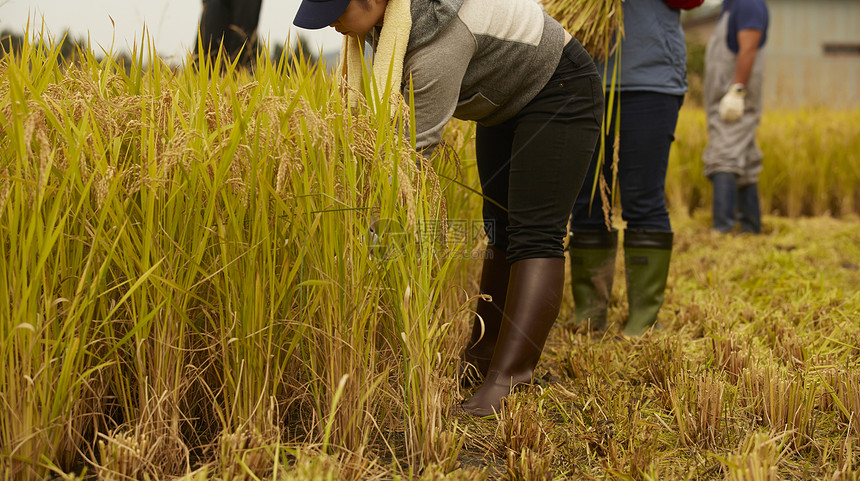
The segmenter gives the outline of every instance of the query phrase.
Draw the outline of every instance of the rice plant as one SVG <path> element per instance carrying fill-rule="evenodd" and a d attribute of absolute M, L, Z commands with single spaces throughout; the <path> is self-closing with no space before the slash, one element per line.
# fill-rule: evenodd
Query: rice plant
<path fill-rule="evenodd" d="M 759 135 L 766 156 L 784 167 L 764 166 L 762 189 L 766 230 L 762 236 L 711 237 L 704 207 L 709 185 L 696 171 L 706 135 L 700 111 L 683 110 L 667 185 L 677 243 L 660 323 L 666 328 L 643 339 L 589 336 L 560 321 L 538 368 L 540 386 L 512 396 L 499 421 L 463 419 L 451 408 L 469 393 L 458 388 L 457 364 L 471 318 L 482 248 L 481 200 L 470 124 L 451 122 L 440 157 L 422 160 L 409 140 L 410 112 L 401 110 L 394 122 L 368 83 L 358 108 L 348 109 L 335 79 L 302 60 L 272 62 L 260 57 L 252 75 L 218 58 L 197 68 L 171 68 L 148 55 L 152 47 L 144 36 L 128 67 L 81 49 L 74 64 L 62 64 L 47 39 L 37 39 L 0 62 L 0 357 L 0 480 L 63 479 L 538 479 L 762 479 L 781 478 L 857 479 L 858 403 L 860 232 L 856 219 L 856 113 L 816 111 L 784 112 L 763 122 Z M 622 284 L 610 300 L 609 325 L 622 324 L 627 308 Z"/>
<path fill-rule="evenodd" d="M 335 81 L 304 63 L 274 65 L 261 58 L 253 78 L 221 63 L 173 71 L 157 60 L 143 68 L 143 50 L 132 52 L 137 61 L 128 72 L 85 51 L 79 64 L 59 66 L 54 53 L 27 43 L 21 52 L 4 60 L 0 90 L 3 137 L 2 278 L 6 303 L 2 315 L 4 359 L 2 441 L 6 477 L 37 479 L 52 471 L 69 472 L 90 462 L 102 476 L 158 478 L 182 474 L 204 459 L 219 459 L 221 476 L 270 476 L 278 442 L 314 441 L 330 454 L 359 453 L 387 437 L 379 418 L 405 432 L 402 446 L 391 446 L 391 454 L 421 465 L 447 460 L 453 432 L 440 429 L 448 397 L 435 389 L 447 354 L 440 351 L 459 304 L 440 301 L 448 268 L 455 260 L 440 242 L 417 242 L 419 221 L 446 219 L 445 202 L 433 169 L 418 169 L 419 156 L 387 111 L 369 104 L 355 112 L 347 111 Z M 385 240 L 377 246 L 369 233 L 377 218 L 402 227 L 400 232 L 378 232 Z"/>

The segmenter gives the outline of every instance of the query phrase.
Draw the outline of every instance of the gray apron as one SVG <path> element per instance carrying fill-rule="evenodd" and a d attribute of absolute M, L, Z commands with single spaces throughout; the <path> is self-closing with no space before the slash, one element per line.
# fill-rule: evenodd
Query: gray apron
<path fill-rule="evenodd" d="M 734 173 L 738 178 L 738 185 L 742 186 L 757 182 L 758 176 L 762 169 L 762 153 L 757 144 L 755 137 L 756 129 L 760 121 L 762 109 L 762 94 L 765 57 L 763 48 L 758 50 L 746 89 L 744 112 L 740 119 L 732 123 L 724 122 L 719 116 L 718 110 L 720 101 L 732 83 L 734 75 L 737 55 L 728 48 L 726 39 L 729 12 L 725 12 L 720 18 L 707 45 L 705 58 L 704 101 L 708 124 L 708 143 L 703 153 L 704 173 L 707 177 L 715 173 Z"/>

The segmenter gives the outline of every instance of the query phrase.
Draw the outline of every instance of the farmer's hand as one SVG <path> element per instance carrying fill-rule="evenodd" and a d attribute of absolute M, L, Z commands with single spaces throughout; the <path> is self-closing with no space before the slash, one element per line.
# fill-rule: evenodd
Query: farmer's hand
<path fill-rule="evenodd" d="M 744 109 L 744 99 L 746 91 L 742 84 L 733 84 L 722 98 L 719 107 L 719 114 L 721 119 L 727 122 L 735 122 L 742 116 Z"/>

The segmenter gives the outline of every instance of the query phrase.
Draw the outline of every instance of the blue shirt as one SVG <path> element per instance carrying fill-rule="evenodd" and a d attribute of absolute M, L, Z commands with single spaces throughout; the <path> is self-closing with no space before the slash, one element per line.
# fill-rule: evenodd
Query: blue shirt
<path fill-rule="evenodd" d="M 622 3 L 625 34 L 621 44 L 621 60 L 617 91 L 648 91 L 682 96 L 687 90 L 686 75 L 686 44 L 680 22 L 680 10 L 668 7 L 663 0 L 630 0 Z M 611 85 L 615 54 L 606 60 L 608 64 L 606 84 L 607 91 Z M 598 66 L 599 75 L 604 75 L 604 66 L 601 61 Z"/>
<path fill-rule="evenodd" d="M 729 12 L 727 39 L 727 45 L 730 50 L 735 53 L 739 52 L 738 36 L 738 32 L 744 30 L 751 29 L 760 31 L 762 35 L 758 48 L 761 48 L 766 43 L 766 36 L 769 20 L 769 16 L 768 9 L 764 0 L 724 0 L 722 12 Z"/>

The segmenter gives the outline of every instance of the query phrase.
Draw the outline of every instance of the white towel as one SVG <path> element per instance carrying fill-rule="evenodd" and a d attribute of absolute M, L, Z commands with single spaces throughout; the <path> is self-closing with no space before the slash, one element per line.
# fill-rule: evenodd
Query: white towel
<path fill-rule="evenodd" d="M 389 0 L 383 18 L 383 24 L 374 58 L 372 70 L 378 95 L 384 95 L 387 79 L 391 70 L 392 88 L 392 96 L 388 100 L 393 115 L 402 100 L 399 89 L 403 71 L 403 64 L 412 24 L 410 0 Z M 339 78 L 349 86 L 348 93 L 349 103 L 352 108 L 358 104 L 354 94 L 361 91 L 362 79 L 362 39 L 346 35 L 342 45 L 337 71 Z"/>

